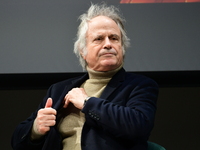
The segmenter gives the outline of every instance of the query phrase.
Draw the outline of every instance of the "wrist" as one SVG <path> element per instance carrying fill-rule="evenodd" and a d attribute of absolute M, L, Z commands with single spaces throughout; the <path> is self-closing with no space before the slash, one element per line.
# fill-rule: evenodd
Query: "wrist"
<path fill-rule="evenodd" d="M 85 106 L 87 102 L 91 97 L 86 97 L 84 101 L 83 108 Z"/>
<path fill-rule="evenodd" d="M 44 136 L 38 132 L 37 131 L 36 122 L 35 124 L 36 120 L 35 120 L 32 127 L 30 137 L 31 135 L 31 139 L 32 141 L 35 140 L 39 140 Z"/>

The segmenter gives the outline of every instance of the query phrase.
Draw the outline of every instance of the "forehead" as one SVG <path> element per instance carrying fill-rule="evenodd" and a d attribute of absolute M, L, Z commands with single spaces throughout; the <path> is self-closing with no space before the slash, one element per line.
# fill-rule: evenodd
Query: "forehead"
<path fill-rule="evenodd" d="M 92 19 L 88 22 L 88 34 L 96 34 L 105 33 L 105 32 L 107 33 L 120 35 L 120 33 L 121 33 L 119 28 L 115 21 L 110 18 L 109 18 L 105 16 L 99 16 L 97 17 L 96 17 Z"/>

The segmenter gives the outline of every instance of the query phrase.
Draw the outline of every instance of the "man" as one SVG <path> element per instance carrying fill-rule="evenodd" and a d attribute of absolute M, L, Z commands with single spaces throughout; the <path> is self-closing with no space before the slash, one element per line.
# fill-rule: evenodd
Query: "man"
<path fill-rule="evenodd" d="M 147 150 L 147 141 L 153 126 L 156 108 L 156 103 L 158 91 L 158 86 L 154 81 L 146 77 L 125 72 L 123 68 L 123 64 L 125 49 L 128 45 L 129 41 L 124 30 L 122 17 L 119 14 L 118 9 L 112 6 L 109 7 L 104 4 L 100 5 L 94 5 L 92 4 L 88 11 L 80 17 L 81 23 L 78 30 L 77 39 L 75 43 L 74 51 L 79 58 L 81 65 L 88 71 L 84 76 L 66 80 L 55 84 L 50 87 L 46 96 L 36 112 L 31 115 L 28 119 L 20 124 L 16 129 L 12 138 L 12 145 L 15 150 L 95 150 Z"/>

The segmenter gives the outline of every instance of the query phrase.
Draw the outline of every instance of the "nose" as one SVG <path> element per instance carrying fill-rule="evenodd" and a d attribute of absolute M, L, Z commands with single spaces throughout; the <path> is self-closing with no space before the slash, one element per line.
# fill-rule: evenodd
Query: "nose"
<path fill-rule="evenodd" d="M 105 39 L 104 45 L 104 49 L 108 49 L 108 50 L 112 48 L 110 39 L 107 37 Z"/>

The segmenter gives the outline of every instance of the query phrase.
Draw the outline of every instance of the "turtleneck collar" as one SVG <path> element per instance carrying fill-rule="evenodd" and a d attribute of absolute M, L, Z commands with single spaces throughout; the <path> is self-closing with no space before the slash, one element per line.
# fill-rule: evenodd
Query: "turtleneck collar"
<path fill-rule="evenodd" d="M 92 70 L 92 69 L 88 67 L 86 68 L 88 72 L 89 76 L 89 79 L 104 79 L 102 78 L 106 79 L 104 78 L 110 78 L 116 73 L 123 67 L 123 64 L 122 64 L 117 68 L 115 69 L 110 71 L 106 71 L 104 72 Z"/>

